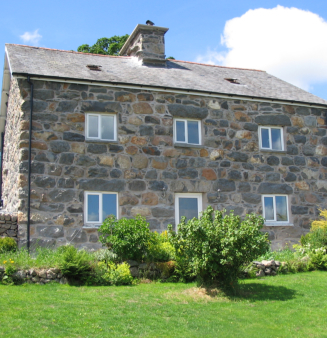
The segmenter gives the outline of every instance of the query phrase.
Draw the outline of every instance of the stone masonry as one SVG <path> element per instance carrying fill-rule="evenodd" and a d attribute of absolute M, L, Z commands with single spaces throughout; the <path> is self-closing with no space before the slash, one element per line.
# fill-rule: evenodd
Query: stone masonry
<path fill-rule="evenodd" d="M 18 227 L 17 222 L 17 216 L 13 215 L 6 214 L 0 213 L 0 237 L 8 237 L 15 238 L 13 239 L 17 240 Z"/>
<path fill-rule="evenodd" d="M 315 108 L 235 100 L 215 99 L 209 97 L 139 90 L 115 89 L 101 86 L 35 81 L 32 146 L 31 239 L 42 245 L 59 245 L 70 242 L 79 247 L 99 248 L 97 229 L 84 227 L 84 190 L 118 192 L 120 217 L 132 217 L 138 214 L 147 217 L 151 230 L 164 231 L 169 223 L 174 224 L 174 193 L 191 192 L 203 193 L 203 208 L 211 204 L 215 209 L 234 210 L 236 214 L 243 216 L 251 212 L 262 214 L 261 194 L 289 194 L 291 226 L 273 226 L 265 228 L 275 248 L 287 242 L 297 242 L 300 236 L 309 230 L 311 220 L 318 216 L 318 208 L 326 207 L 327 185 L 327 139 L 325 125 L 326 111 Z M 23 245 L 26 234 L 27 172 L 30 87 L 26 80 L 12 79 L 9 101 L 14 103 L 8 113 L 3 166 L 3 195 L 5 211 L 18 214 L 20 240 Z M 85 116 L 86 112 L 117 113 L 118 142 L 91 141 L 85 140 Z M 173 145 L 173 117 L 186 117 L 202 120 L 202 146 Z M 286 151 L 263 151 L 258 148 L 258 125 L 283 125 L 286 145 Z"/>

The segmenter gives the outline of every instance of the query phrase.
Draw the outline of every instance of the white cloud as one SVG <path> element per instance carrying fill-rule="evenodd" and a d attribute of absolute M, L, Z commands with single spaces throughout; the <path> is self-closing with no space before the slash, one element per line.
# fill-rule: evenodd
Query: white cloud
<path fill-rule="evenodd" d="M 308 91 L 314 83 L 327 81 L 327 22 L 317 15 L 311 12 L 294 8 L 288 8 L 281 6 L 271 9 L 265 9 L 261 8 L 247 11 L 244 15 L 227 21 L 221 39 L 221 44 L 227 48 L 227 52 L 220 52 L 209 50 L 206 54 L 198 56 L 196 61 L 233 67 L 252 68 L 265 70 L 269 73 L 300 87 Z"/>
<path fill-rule="evenodd" d="M 20 37 L 23 41 L 25 43 L 29 43 L 33 45 L 34 46 L 38 45 L 40 40 L 43 37 L 38 33 L 38 29 L 37 29 L 33 32 L 26 32 L 22 35 Z"/>

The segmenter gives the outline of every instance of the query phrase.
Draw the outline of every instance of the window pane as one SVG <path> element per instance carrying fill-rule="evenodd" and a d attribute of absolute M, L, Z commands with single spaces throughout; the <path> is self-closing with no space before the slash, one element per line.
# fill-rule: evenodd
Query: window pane
<path fill-rule="evenodd" d="M 89 121 L 88 130 L 88 137 L 98 137 L 98 116 L 95 116 L 91 115 L 89 116 L 88 117 L 88 123 Z"/>
<path fill-rule="evenodd" d="M 114 140 L 114 116 L 102 116 L 101 119 L 101 139 L 110 140 Z"/>
<path fill-rule="evenodd" d="M 262 148 L 270 148 L 269 139 L 269 129 L 262 128 L 261 130 L 261 134 Z"/>
<path fill-rule="evenodd" d="M 196 198 L 179 198 L 179 212 L 180 220 L 182 216 L 185 216 L 188 221 L 194 217 L 198 217 L 198 199 Z"/>
<path fill-rule="evenodd" d="M 181 121 L 176 121 L 176 141 L 178 142 L 185 142 L 185 122 Z"/>
<path fill-rule="evenodd" d="M 196 121 L 189 121 L 187 122 L 188 130 L 188 143 L 197 144 L 199 144 L 199 123 Z"/>
<path fill-rule="evenodd" d="M 274 220 L 273 200 L 273 197 L 264 197 L 264 201 L 265 219 L 268 220 Z"/>
<path fill-rule="evenodd" d="M 115 194 L 103 194 L 103 221 L 110 215 L 114 215 L 116 218 L 117 216 L 117 195 Z"/>
<path fill-rule="evenodd" d="M 288 217 L 287 216 L 287 205 L 286 196 L 276 196 L 276 205 L 277 221 L 287 221 Z"/>
<path fill-rule="evenodd" d="M 87 195 L 88 201 L 87 199 L 88 213 L 87 217 L 89 222 L 99 222 L 99 195 Z"/>
<path fill-rule="evenodd" d="M 272 145 L 272 149 L 278 150 L 282 150 L 281 132 L 281 129 L 271 128 L 271 135 Z"/>

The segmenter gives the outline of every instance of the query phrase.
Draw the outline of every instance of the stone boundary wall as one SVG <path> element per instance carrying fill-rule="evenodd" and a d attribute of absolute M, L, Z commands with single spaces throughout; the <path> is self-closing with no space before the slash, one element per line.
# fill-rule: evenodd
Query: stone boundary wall
<path fill-rule="evenodd" d="M 18 231 L 17 216 L 15 215 L 11 215 L 7 213 L 0 213 L 0 237 L 9 237 L 14 238 L 17 242 L 18 240 Z"/>
<path fill-rule="evenodd" d="M 23 283 L 25 282 L 33 284 L 33 283 L 38 284 L 46 284 L 50 282 L 56 282 L 62 284 L 67 284 L 68 282 L 67 277 L 66 279 L 58 268 L 42 269 L 38 269 L 32 268 L 27 270 L 20 269 L 11 276 L 15 282 L 19 283 Z M 0 281 L 5 273 L 5 267 L 0 266 Z"/>
<path fill-rule="evenodd" d="M 272 276 L 276 276 L 278 269 L 279 271 L 282 267 L 285 271 L 286 267 L 286 263 L 284 262 L 277 261 L 273 260 L 264 260 L 260 262 L 256 261 L 253 262 L 253 266 L 258 269 L 258 270 L 256 274 L 257 277 Z"/>

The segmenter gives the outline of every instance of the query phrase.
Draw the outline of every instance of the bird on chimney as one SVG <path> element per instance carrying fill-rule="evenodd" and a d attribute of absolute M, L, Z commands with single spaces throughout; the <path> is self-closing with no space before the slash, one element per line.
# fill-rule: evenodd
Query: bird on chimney
<path fill-rule="evenodd" d="M 147 25 L 151 25 L 151 26 L 155 25 L 152 21 L 148 20 L 146 22 Z"/>

